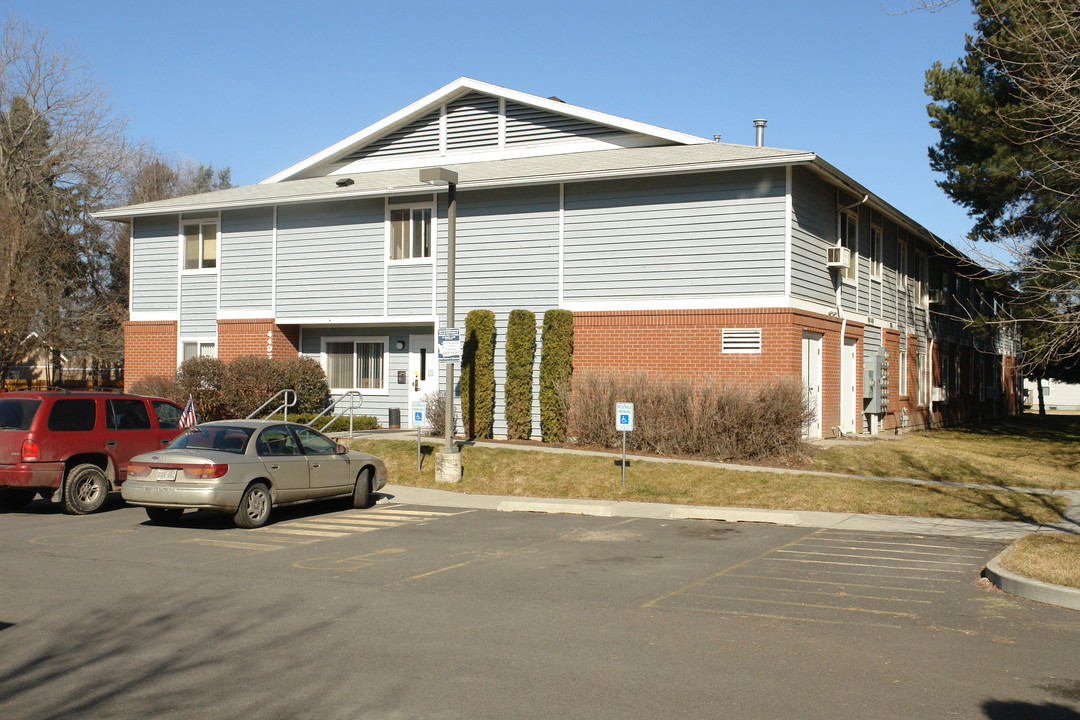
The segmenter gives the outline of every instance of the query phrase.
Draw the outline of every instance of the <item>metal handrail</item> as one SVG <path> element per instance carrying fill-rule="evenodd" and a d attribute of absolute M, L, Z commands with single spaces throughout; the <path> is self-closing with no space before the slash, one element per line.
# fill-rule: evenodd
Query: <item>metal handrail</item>
<path fill-rule="evenodd" d="M 307 425 L 314 428 L 316 421 L 329 413 L 345 400 L 350 399 L 349 408 L 345 408 L 336 413 L 323 425 L 317 429 L 322 432 L 340 417 L 344 416 L 347 411 L 349 414 L 349 424 L 350 428 L 349 433 L 350 438 L 354 436 L 354 427 L 355 409 L 363 407 L 363 395 L 358 391 L 354 390 L 350 390 L 332 401 L 324 410 L 309 421 Z M 357 398 L 360 401 L 358 405 L 354 402 Z"/>
<path fill-rule="evenodd" d="M 277 401 L 279 397 L 283 397 L 282 404 L 277 406 L 275 409 L 263 416 L 263 420 L 283 411 L 285 421 L 288 421 L 288 409 L 297 405 L 297 395 L 295 391 L 291 389 L 284 389 L 275 394 L 272 398 L 247 416 L 246 419 L 251 419 L 263 411 L 268 406 Z"/>

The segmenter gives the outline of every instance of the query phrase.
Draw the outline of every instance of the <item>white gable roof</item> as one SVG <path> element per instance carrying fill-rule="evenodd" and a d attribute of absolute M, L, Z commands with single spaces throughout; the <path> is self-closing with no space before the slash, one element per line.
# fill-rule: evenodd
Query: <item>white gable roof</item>
<path fill-rule="evenodd" d="M 555 99 L 545 98 L 462 77 L 359 132 L 263 181 L 269 183 L 335 174 L 346 174 L 360 171 L 365 164 L 372 169 L 431 165 L 433 160 L 433 153 L 419 154 L 412 158 L 400 155 L 383 164 L 362 161 L 351 163 L 345 161 L 353 154 L 392 133 L 434 113 L 445 120 L 445 106 L 475 92 L 501 101 L 535 109 L 558 116 L 610 129 L 613 137 L 606 140 L 591 140 L 553 145 L 534 144 L 508 148 L 501 145 L 493 152 L 477 155 L 474 160 L 508 159 L 575 151 L 593 150 L 623 146 L 689 145 L 712 143 L 707 139 L 571 105 Z M 449 152 L 443 146 L 438 154 L 448 161 L 467 162 L 466 154 Z"/>

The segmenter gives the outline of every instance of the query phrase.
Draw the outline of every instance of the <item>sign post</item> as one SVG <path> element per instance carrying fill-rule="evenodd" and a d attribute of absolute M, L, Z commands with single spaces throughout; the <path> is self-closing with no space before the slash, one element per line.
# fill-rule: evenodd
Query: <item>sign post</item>
<path fill-rule="evenodd" d="M 427 405 L 425 401 L 414 401 L 411 406 L 412 420 L 417 429 L 417 471 L 420 473 L 422 458 L 421 430 L 426 421 L 426 413 Z"/>
<path fill-rule="evenodd" d="M 616 430 L 622 432 L 622 453 L 621 472 L 622 486 L 625 490 L 626 460 L 626 433 L 634 430 L 634 403 L 621 402 L 616 404 L 615 410 Z"/>

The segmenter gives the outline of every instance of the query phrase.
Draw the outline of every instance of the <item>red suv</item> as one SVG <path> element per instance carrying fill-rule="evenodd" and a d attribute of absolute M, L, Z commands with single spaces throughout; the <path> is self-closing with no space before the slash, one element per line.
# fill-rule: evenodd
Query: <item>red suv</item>
<path fill-rule="evenodd" d="M 91 514 L 102 507 L 110 490 L 118 490 L 125 479 L 127 463 L 134 455 L 160 449 L 170 443 L 181 431 L 179 423 L 183 408 L 165 399 L 103 392 L 51 390 L 47 391 L 23 391 L 0 394 L 0 511 L 23 509 L 37 494 L 61 503 L 64 511 L 71 514 Z"/>

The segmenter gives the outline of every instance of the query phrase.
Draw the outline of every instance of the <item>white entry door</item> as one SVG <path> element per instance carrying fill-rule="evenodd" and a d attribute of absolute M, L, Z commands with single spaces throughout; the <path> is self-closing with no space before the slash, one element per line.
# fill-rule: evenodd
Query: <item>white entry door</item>
<path fill-rule="evenodd" d="M 438 390 L 439 382 L 438 359 L 434 349 L 434 337 L 428 333 L 419 335 L 410 335 L 409 344 L 409 404 L 411 408 L 413 402 L 425 400 L 428 395 Z M 417 429 L 412 419 L 413 415 L 409 412 L 409 428 Z"/>
<path fill-rule="evenodd" d="M 848 434 L 855 434 L 857 430 L 856 424 L 857 416 L 856 407 L 858 400 L 856 377 L 856 363 L 858 343 L 856 339 L 845 338 L 841 357 L 840 408 L 840 426 L 843 433 Z"/>
<path fill-rule="evenodd" d="M 821 391 L 822 377 L 822 358 L 821 354 L 822 338 L 821 334 L 803 331 L 802 339 L 802 377 L 808 408 L 812 414 L 804 427 L 804 436 L 811 439 L 822 437 Z"/>

